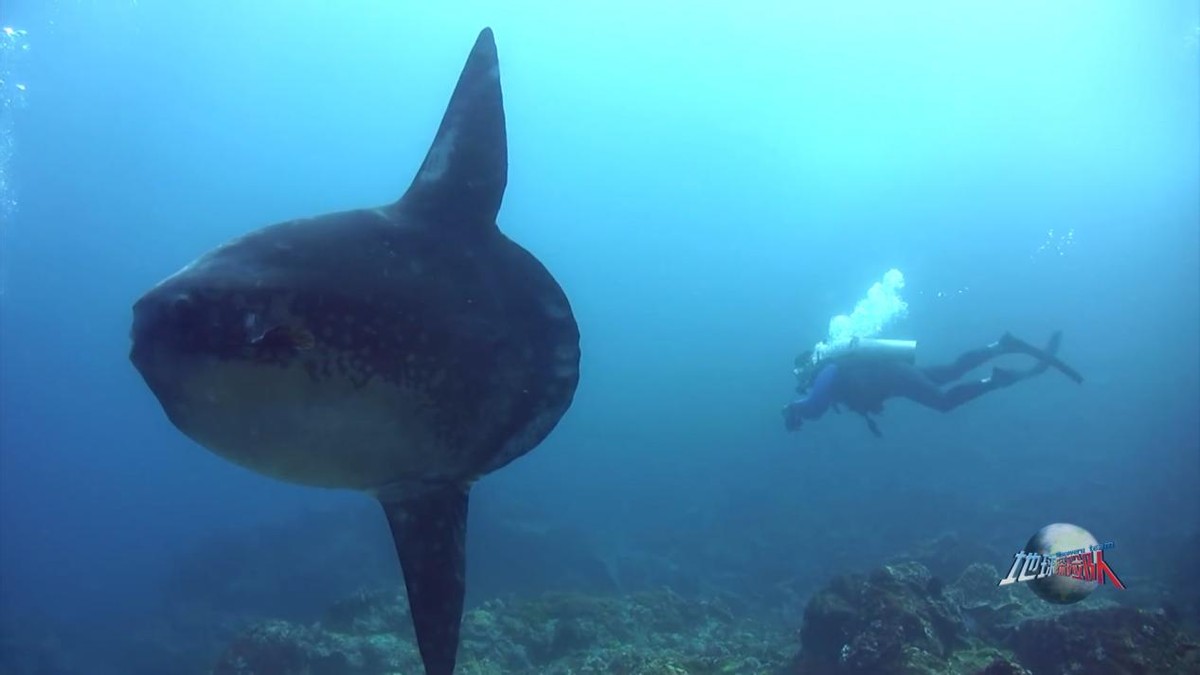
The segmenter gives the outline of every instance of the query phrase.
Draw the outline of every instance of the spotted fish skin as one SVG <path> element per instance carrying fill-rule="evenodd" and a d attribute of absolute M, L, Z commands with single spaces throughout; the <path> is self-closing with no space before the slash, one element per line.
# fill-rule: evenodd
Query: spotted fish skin
<path fill-rule="evenodd" d="M 220 428 L 216 439 L 204 420 L 222 416 L 219 409 L 200 410 L 204 402 L 185 400 L 188 390 L 183 369 L 205 369 L 214 381 L 223 365 L 263 368 L 259 383 L 302 370 L 305 381 L 291 387 L 311 386 L 314 392 L 329 384 L 341 396 L 368 396 L 373 389 L 390 390 L 420 417 L 420 441 L 437 447 L 418 458 L 398 447 L 393 468 L 379 465 L 380 448 L 415 441 L 381 439 L 364 449 L 357 468 L 353 448 L 306 444 L 307 470 L 298 476 L 262 469 L 281 478 L 319 486 L 377 489 L 408 480 L 471 480 L 511 461 L 541 441 L 569 404 L 578 381 L 578 330 L 565 294 L 536 259 L 494 227 L 480 232 L 441 231 L 439 224 L 414 215 L 400 203 L 392 207 L 339 213 L 267 227 L 207 254 L 143 298 L 135 308 L 134 359 L 171 418 L 187 434 L 235 462 L 259 469 L 257 446 L 243 449 Z M 250 323 L 293 326 L 310 332 L 315 342 L 310 349 L 262 349 L 245 327 Z M 293 420 L 308 438 L 320 438 L 323 432 Z M 316 408 L 326 402 L 316 392 L 307 401 Z M 226 399 L 244 410 L 245 396 Z M 302 451 L 294 445 L 279 450 L 293 456 Z M 270 435 L 269 418 L 259 432 Z M 280 435 L 291 436 L 289 429 L 274 429 Z M 264 395 L 257 403 L 275 405 Z"/>
<path fill-rule="evenodd" d="M 507 145 L 496 49 L 491 31 L 485 28 L 475 43 L 427 156 L 406 193 L 392 204 L 295 220 L 262 228 L 212 250 L 153 288 L 134 304 L 131 359 L 172 423 L 185 435 L 225 458 L 263 474 L 300 484 L 363 490 L 382 503 L 404 573 L 418 644 L 428 675 L 450 675 L 454 670 L 464 594 L 466 517 L 471 483 L 533 449 L 552 431 L 571 404 L 579 380 L 579 332 L 567 297 L 542 263 L 498 229 L 496 219 L 507 182 Z"/>

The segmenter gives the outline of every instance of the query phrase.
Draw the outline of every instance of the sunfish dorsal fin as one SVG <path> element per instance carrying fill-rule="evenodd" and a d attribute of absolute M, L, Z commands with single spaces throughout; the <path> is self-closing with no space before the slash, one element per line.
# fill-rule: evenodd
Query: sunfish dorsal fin
<path fill-rule="evenodd" d="M 435 138 L 413 182 L 396 205 L 438 222 L 441 226 L 470 231 L 494 227 L 507 181 L 507 152 L 506 133 L 497 53 L 491 28 L 485 28 L 479 35 L 462 71 Z"/>

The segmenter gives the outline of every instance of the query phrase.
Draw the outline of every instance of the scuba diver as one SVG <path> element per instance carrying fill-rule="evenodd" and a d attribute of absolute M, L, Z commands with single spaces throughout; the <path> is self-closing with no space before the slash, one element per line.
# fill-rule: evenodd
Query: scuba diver
<path fill-rule="evenodd" d="M 1055 332 L 1045 349 L 1039 349 L 1005 332 L 997 342 L 962 354 L 952 364 L 916 367 L 914 355 L 916 343 L 911 341 L 854 338 L 815 358 L 811 349 L 796 358 L 797 392 L 805 395 L 789 403 L 782 412 L 787 431 L 799 430 L 804 420 L 820 418 L 831 406 L 840 413 L 839 403 L 863 416 L 874 436 L 882 436 L 871 415 L 882 413 L 884 400 L 901 396 L 938 411 L 948 412 L 982 395 L 1039 374 L 1052 367 L 1080 385 L 1084 380 L 1080 374 L 1056 357 L 1062 332 Z M 962 382 L 946 388 L 971 370 L 995 358 L 1011 354 L 1023 354 L 1037 358 L 1037 364 L 1025 370 L 994 367 L 990 376 L 980 380 Z"/>

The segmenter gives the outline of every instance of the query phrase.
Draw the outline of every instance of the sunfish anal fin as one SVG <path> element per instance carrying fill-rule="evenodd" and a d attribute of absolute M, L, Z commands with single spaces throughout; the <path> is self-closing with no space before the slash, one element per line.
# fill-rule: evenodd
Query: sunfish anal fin
<path fill-rule="evenodd" d="M 381 499 L 402 568 L 419 650 L 428 675 L 452 675 L 455 667 L 465 590 L 465 540 L 469 493 L 469 486 L 453 484 L 434 488 L 410 499 Z"/>

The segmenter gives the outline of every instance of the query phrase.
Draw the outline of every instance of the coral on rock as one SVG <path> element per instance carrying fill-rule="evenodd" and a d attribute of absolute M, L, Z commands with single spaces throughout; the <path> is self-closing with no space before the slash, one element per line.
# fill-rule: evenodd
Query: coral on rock
<path fill-rule="evenodd" d="M 967 654 L 974 645 L 970 638 L 968 626 L 958 607 L 924 566 L 913 561 L 885 566 L 867 576 L 854 575 L 837 578 L 812 598 L 806 610 L 801 635 L 802 649 L 794 667 L 798 673 L 894 673 L 951 672 L 952 663 Z M 985 653 L 979 668 L 1000 654 Z"/>
<path fill-rule="evenodd" d="M 1022 662 L 1035 672 L 1048 674 L 1101 673 L 1200 673 L 1200 643 L 1185 634 L 1161 612 L 1152 612 L 1126 607 L 1111 608 L 1027 621 L 1016 628 L 1008 642 Z"/>
<path fill-rule="evenodd" d="M 508 673 L 665 675 L 750 674 L 776 672 L 787 661 L 787 636 L 782 630 L 734 616 L 720 601 L 689 600 L 667 590 L 620 596 L 601 596 L 553 592 L 531 599 L 497 599 L 469 611 L 464 615 L 458 672 L 468 675 L 496 675 Z M 391 592 L 363 592 L 333 606 L 322 621 L 307 627 L 278 621 L 263 622 L 242 633 L 223 654 L 213 675 L 385 675 L 420 672 L 420 660 L 413 643 L 404 596 Z"/>
<path fill-rule="evenodd" d="M 1116 606 L 1112 600 L 1092 598 L 1069 607 L 1043 602 L 1025 588 L 997 585 L 1001 573 L 990 565 L 972 564 L 951 585 L 944 587 L 919 563 L 906 562 L 886 566 L 869 575 L 840 576 L 813 597 L 805 611 L 801 650 L 790 671 L 804 675 L 906 674 L 1021 675 L 1034 674 L 1200 672 L 1200 647 L 1163 613 Z"/>
<path fill-rule="evenodd" d="M 887 565 L 868 574 L 837 577 L 812 597 L 805 610 L 798 655 L 794 638 L 780 621 L 741 615 L 723 600 L 684 597 L 667 589 L 625 595 L 552 592 L 535 596 L 494 599 L 467 611 L 463 619 L 458 672 L 464 675 L 538 674 L 543 675 L 685 675 L 750 674 L 822 675 L 899 674 L 1010 675 L 1086 673 L 1200 672 L 1200 647 L 1169 614 L 1116 606 L 1110 598 L 1092 598 L 1068 608 L 1043 602 L 1025 588 L 999 585 L 1000 572 L 990 565 L 972 564 L 952 584 L 944 585 L 918 562 L 908 561 Z M 223 654 L 213 675 L 390 675 L 422 672 L 404 594 L 392 590 L 357 593 L 331 606 L 320 621 L 310 625 L 267 620 L 241 633 Z"/>

